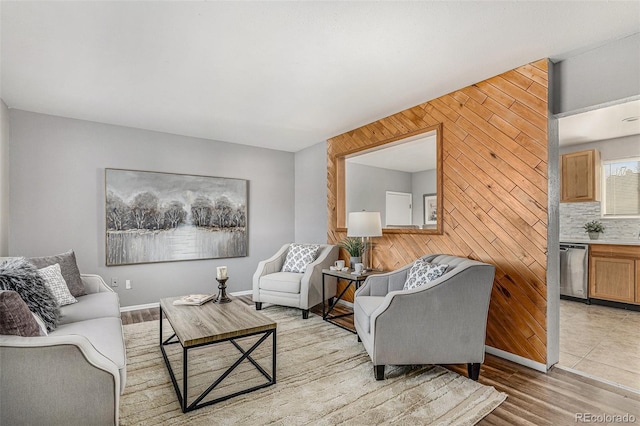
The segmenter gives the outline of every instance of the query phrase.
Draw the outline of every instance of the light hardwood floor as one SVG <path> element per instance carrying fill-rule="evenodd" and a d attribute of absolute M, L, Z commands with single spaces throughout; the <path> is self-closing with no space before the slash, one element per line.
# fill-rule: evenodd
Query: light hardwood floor
<path fill-rule="evenodd" d="M 530 369 L 494 356 L 487 355 L 480 374 L 480 382 L 494 387 L 498 390 L 507 393 L 508 397 L 505 402 L 481 421 L 479 425 L 511 425 L 551 426 L 580 424 L 576 420 L 576 416 L 597 415 L 619 416 L 627 415 L 634 416 L 636 424 L 640 423 L 640 395 L 588 378 L 556 368 L 545 374 Z M 123 312 L 122 319 L 124 324 L 158 320 L 159 314 L 158 309 L 144 309 L 139 311 Z M 450 369 L 466 376 L 466 365 L 446 365 Z M 251 296 L 239 296 L 246 304 L 251 304 Z M 320 308 L 312 309 L 312 314 L 320 315 Z"/>

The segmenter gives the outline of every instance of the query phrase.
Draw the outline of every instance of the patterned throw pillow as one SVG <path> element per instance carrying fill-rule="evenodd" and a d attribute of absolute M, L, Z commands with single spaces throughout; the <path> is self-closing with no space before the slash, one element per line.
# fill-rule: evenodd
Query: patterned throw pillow
<path fill-rule="evenodd" d="M 417 259 L 414 263 L 410 270 L 406 281 L 403 288 L 405 290 L 415 289 L 420 286 L 428 283 L 438 278 L 443 275 L 448 267 L 448 265 L 440 265 L 432 264 L 422 259 Z"/>
<path fill-rule="evenodd" d="M 281 272 L 287 272 L 304 273 L 307 265 L 315 260 L 318 251 L 321 245 L 316 244 L 310 244 L 306 245 L 302 244 L 291 244 L 288 250 L 286 259 Z"/>
<path fill-rule="evenodd" d="M 53 295 L 59 307 L 75 303 L 77 303 L 77 299 L 72 296 L 62 275 L 59 263 L 38 270 L 39 275 L 44 279 L 46 285 Z"/>

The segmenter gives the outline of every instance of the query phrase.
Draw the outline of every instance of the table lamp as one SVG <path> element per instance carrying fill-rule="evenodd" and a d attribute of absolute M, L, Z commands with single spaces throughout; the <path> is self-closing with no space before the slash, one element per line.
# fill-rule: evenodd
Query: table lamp
<path fill-rule="evenodd" d="M 370 237 L 377 237 L 382 236 L 382 229 L 380 212 L 374 212 L 363 211 L 359 212 L 350 212 L 348 218 L 347 237 L 359 237 L 363 239 L 364 245 L 364 257 L 363 262 L 367 271 L 373 269 L 372 251 L 370 241 Z"/>

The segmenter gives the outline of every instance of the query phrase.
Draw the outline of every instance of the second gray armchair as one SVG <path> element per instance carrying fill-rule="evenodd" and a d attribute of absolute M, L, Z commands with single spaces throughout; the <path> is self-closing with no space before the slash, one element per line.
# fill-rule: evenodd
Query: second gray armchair
<path fill-rule="evenodd" d="M 495 270 L 493 265 L 455 256 L 443 255 L 431 255 L 421 258 L 432 264 L 448 266 L 444 274 L 431 282 L 410 290 L 403 290 L 412 263 L 391 273 L 370 276 L 355 293 L 354 308 L 354 322 L 358 336 L 372 360 L 376 379 L 380 380 L 384 378 L 385 365 L 453 364 L 467 364 L 469 377 L 478 381 L 481 364 L 484 360 L 487 317 Z"/>

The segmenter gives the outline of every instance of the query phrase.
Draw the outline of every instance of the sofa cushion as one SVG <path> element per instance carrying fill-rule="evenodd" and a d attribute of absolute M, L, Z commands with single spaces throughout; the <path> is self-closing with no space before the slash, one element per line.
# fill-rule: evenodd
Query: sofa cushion
<path fill-rule="evenodd" d="M 65 324 L 92 319 L 107 317 L 120 318 L 119 301 L 117 293 L 113 292 L 99 292 L 77 297 L 78 303 L 64 306 L 60 308 L 59 324 Z"/>
<path fill-rule="evenodd" d="M 259 283 L 259 288 L 262 290 L 299 294 L 301 286 L 301 281 L 304 274 L 300 273 L 286 272 L 278 272 L 266 275 L 261 277 Z"/>
<path fill-rule="evenodd" d="M 46 286 L 43 279 L 38 273 L 37 269 L 29 262 L 23 258 L 10 258 L 0 264 L 0 290 L 11 290 L 16 291 L 27 305 L 30 311 L 39 315 L 45 323 L 49 331 L 55 329 L 58 320 L 59 312 L 58 306 L 51 292 Z"/>
<path fill-rule="evenodd" d="M 359 320 L 360 324 L 364 327 L 366 332 L 369 333 L 371 328 L 371 315 L 383 302 L 385 298 L 384 296 L 359 296 L 355 298 L 354 305 L 354 317 Z"/>
<path fill-rule="evenodd" d="M 414 289 L 435 280 L 443 275 L 448 268 L 448 264 L 432 264 L 423 259 L 417 259 L 414 263 L 409 272 L 405 283 L 403 289 L 408 290 Z"/>
<path fill-rule="evenodd" d="M 119 318 L 99 318 L 95 319 L 60 325 L 55 331 L 49 333 L 49 336 L 80 335 L 85 337 L 97 351 L 113 362 L 119 370 L 121 393 L 124 389 L 126 380 L 126 353 L 121 322 Z"/>
<path fill-rule="evenodd" d="M 14 335 L 26 337 L 40 336 L 40 329 L 38 324 L 28 307 L 17 292 L 8 290 L 0 290 L 0 334 L 9 335 Z"/>
<path fill-rule="evenodd" d="M 28 260 L 39 269 L 58 263 L 60 266 L 62 275 L 72 295 L 76 297 L 86 294 L 85 288 L 82 282 L 76 260 L 75 252 L 71 250 L 69 251 L 58 255 L 43 257 L 39 257 L 29 258 Z"/>
<path fill-rule="evenodd" d="M 77 301 L 71 294 L 61 273 L 59 264 L 54 264 L 38 270 L 38 272 L 44 280 L 46 285 L 51 292 L 58 305 L 61 306 L 77 303 Z"/>
<path fill-rule="evenodd" d="M 286 258 L 282 270 L 284 272 L 304 273 L 308 264 L 312 263 L 316 258 L 320 245 L 318 244 L 291 244 L 289 247 Z"/>

